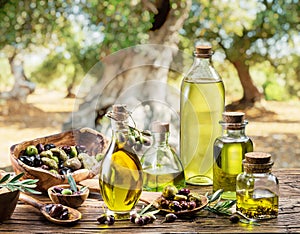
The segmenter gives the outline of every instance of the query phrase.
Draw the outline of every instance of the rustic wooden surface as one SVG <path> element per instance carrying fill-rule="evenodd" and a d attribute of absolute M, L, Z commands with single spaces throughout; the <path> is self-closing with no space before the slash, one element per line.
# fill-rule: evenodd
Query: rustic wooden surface
<path fill-rule="evenodd" d="M 219 232 L 230 233 L 285 233 L 289 232 L 293 233 L 300 232 L 300 169 L 280 169 L 273 172 L 278 178 L 280 182 L 279 218 L 261 222 L 259 226 L 240 223 L 233 224 L 229 221 L 228 216 L 219 216 L 204 210 L 200 211 L 195 219 L 186 219 L 182 218 L 177 220 L 173 223 L 162 223 L 164 215 L 156 215 L 157 219 L 154 223 L 143 226 L 138 226 L 127 221 L 117 221 L 114 225 L 110 226 L 99 224 L 96 220 L 99 215 L 103 212 L 103 202 L 99 200 L 98 194 L 92 194 L 82 206 L 78 208 L 83 217 L 76 225 L 70 227 L 60 226 L 51 223 L 44 218 L 38 210 L 19 201 L 15 211 L 10 219 L 0 224 L 0 232 L 29 233 L 98 233 L 104 231 L 110 233 L 140 233 L 153 232 L 157 233 L 168 232 L 182 232 L 189 233 L 194 232 L 215 233 Z M 201 194 L 205 194 L 206 191 L 211 192 L 211 186 L 207 187 L 191 187 L 191 189 L 196 190 Z M 48 198 L 40 195 L 35 197 L 45 202 L 51 202 Z"/>

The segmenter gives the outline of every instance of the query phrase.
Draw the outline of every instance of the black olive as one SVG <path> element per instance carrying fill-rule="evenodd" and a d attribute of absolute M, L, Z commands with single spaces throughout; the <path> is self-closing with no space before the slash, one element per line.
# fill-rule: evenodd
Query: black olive
<path fill-rule="evenodd" d="M 33 161 L 34 167 L 38 167 L 42 166 L 42 163 L 40 155 L 38 154 L 39 155 L 35 155 L 35 157 Z"/>
<path fill-rule="evenodd" d="M 238 223 L 240 219 L 238 215 L 231 215 L 229 219 L 232 223 Z"/>
<path fill-rule="evenodd" d="M 177 218 L 177 216 L 175 214 L 171 213 L 170 213 L 166 215 L 165 218 L 165 222 L 174 222 Z"/>
<path fill-rule="evenodd" d="M 59 219 L 64 220 L 70 219 L 69 218 L 69 214 L 68 209 L 64 210 L 63 210 L 61 215 L 60 215 Z"/>
<path fill-rule="evenodd" d="M 169 209 L 174 211 L 178 211 L 182 210 L 182 208 L 179 202 L 177 201 L 172 201 L 171 203 L 170 201 L 169 208 Z"/>
<path fill-rule="evenodd" d="M 144 222 L 144 224 L 147 224 L 151 222 L 151 217 L 147 215 L 143 215 L 142 218 Z"/>
<path fill-rule="evenodd" d="M 182 210 L 187 210 L 189 206 L 188 207 L 188 202 L 186 201 L 181 201 L 180 204 L 182 208 Z"/>
<path fill-rule="evenodd" d="M 44 146 L 44 150 L 50 150 L 51 148 L 55 148 L 56 146 L 54 144 L 50 143 L 51 144 L 45 144 Z"/>
<path fill-rule="evenodd" d="M 29 166 L 33 166 L 34 164 L 31 158 L 32 157 L 26 156 L 22 156 L 18 159 L 27 165 Z"/>
<path fill-rule="evenodd" d="M 53 188 L 53 191 L 56 193 L 60 193 L 61 194 L 63 190 L 63 188 L 56 186 Z"/>
<path fill-rule="evenodd" d="M 192 210 L 196 208 L 196 206 L 197 206 L 195 201 L 192 201 L 188 202 L 188 210 Z"/>
<path fill-rule="evenodd" d="M 97 219 L 97 220 L 100 224 L 104 224 L 107 220 L 107 215 L 105 214 L 101 214 Z"/>
<path fill-rule="evenodd" d="M 188 195 L 190 192 L 190 190 L 186 188 L 183 188 L 179 190 L 178 193 L 178 194 L 188 196 Z"/>
<path fill-rule="evenodd" d="M 113 215 L 109 215 L 108 217 L 107 215 L 107 224 L 109 225 L 113 225 L 115 221 L 114 216 Z"/>
<path fill-rule="evenodd" d="M 44 145 L 42 143 L 38 143 L 36 146 L 36 147 L 38 151 L 38 153 L 42 153 L 40 152 L 44 151 Z"/>
<path fill-rule="evenodd" d="M 135 220 L 135 224 L 137 224 L 141 226 L 144 225 L 144 219 L 141 217 L 137 217 Z"/>
<path fill-rule="evenodd" d="M 113 225 L 115 221 L 114 216 L 112 215 L 103 214 L 101 215 L 97 218 L 97 221 L 101 224 Z"/>
<path fill-rule="evenodd" d="M 71 151 L 71 147 L 66 145 L 64 146 L 62 146 L 62 150 L 66 151 L 64 152 L 69 155 Z"/>
<path fill-rule="evenodd" d="M 57 204 L 55 205 L 50 209 L 49 214 L 51 217 L 56 218 L 60 216 L 61 215 L 64 208 L 63 207 L 61 204 Z"/>
<path fill-rule="evenodd" d="M 136 213 L 133 213 L 130 217 L 130 221 L 133 223 L 135 223 L 135 219 L 139 217 L 140 216 Z"/>
<path fill-rule="evenodd" d="M 45 210 L 48 214 L 49 213 L 51 209 L 54 205 L 55 204 L 49 204 L 45 206 Z"/>

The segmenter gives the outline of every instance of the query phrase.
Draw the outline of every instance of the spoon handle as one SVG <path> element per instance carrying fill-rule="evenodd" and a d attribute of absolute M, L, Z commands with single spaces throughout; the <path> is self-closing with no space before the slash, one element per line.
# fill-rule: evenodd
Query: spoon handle
<path fill-rule="evenodd" d="M 23 193 L 20 193 L 19 200 L 23 201 L 23 202 L 33 206 L 36 208 L 40 210 L 45 204 L 38 200 L 34 198 Z"/>

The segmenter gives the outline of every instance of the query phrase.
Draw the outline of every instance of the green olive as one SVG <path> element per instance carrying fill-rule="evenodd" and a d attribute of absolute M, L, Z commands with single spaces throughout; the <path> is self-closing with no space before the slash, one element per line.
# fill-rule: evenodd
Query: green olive
<path fill-rule="evenodd" d="M 64 195 L 72 195 L 73 191 L 72 193 L 72 190 L 68 189 L 63 189 L 61 193 Z"/>
<path fill-rule="evenodd" d="M 168 199 L 172 198 L 178 193 L 178 189 L 173 185 L 168 185 L 164 187 L 162 192 L 162 196 Z"/>
<path fill-rule="evenodd" d="M 41 158 L 42 157 L 52 158 L 53 156 L 53 155 L 52 151 L 48 150 L 44 151 L 43 150 L 40 154 Z"/>
<path fill-rule="evenodd" d="M 74 146 L 69 147 L 71 148 L 70 153 L 70 157 L 77 157 L 78 153 L 76 147 Z"/>
<path fill-rule="evenodd" d="M 53 169 L 58 170 L 58 165 L 55 160 L 50 158 L 44 157 L 42 157 L 41 160 L 43 164 L 48 166 Z"/>
<path fill-rule="evenodd" d="M 38 153 L 38 149 L 35 147 L 37 146 L 31 145 L 26 148 L 26 153 L 25 151 L 26 155 L 31 156 L 37 155 Z"/>
<path fill-rule="evenodd" d="M 50 149 L 53 154 L 54 155 L 56 156 L 63 161 L 65 161 L 69 158 L 65 151 L 61 149 L 56 147 L 57 148 L 54 148 Z"/>

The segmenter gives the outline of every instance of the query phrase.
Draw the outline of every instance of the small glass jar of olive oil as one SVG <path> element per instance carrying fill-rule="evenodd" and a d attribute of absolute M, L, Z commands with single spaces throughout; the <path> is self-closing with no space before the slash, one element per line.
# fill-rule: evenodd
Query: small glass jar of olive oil
<path fill-rule="evenodd" d="M 243 161 L 244 172 L 239 174 L 237 177 L 236 186 L 236 194 L 237 198 L 236 207 L 236 211 L 240 213 L 250 219 L 259 220 L 275 218 L 278 216 L 279 196 L 279 182 L 276 176 L 272 174 L 271 169 L 273 165 L 273 161 L 271 159 L 271 154 L 262 152 L 251 152 L 245 154 L 245 158 Z"/>
<path fill-rule="evenodd" d="M 222 198 L 227 199 L 236 200 L 236 179 L 237 175 L 243 171 L 242 161 L 244 158 L 245 153 L 252 152 L 253 150 L 253 143 L 251 139 L 245 134 L 245 128 L 248 123 L 248 121 L 244 119 L 244 112 L 222 112 L 223 120 L 219 121 L 219 122 L 223 129 L 222 135 L 215 140 L 214 145 L 213 152 L 214 156 L 213 171 L 213 190 L 214 192 L 220 189 L 223 189 Z"/>

